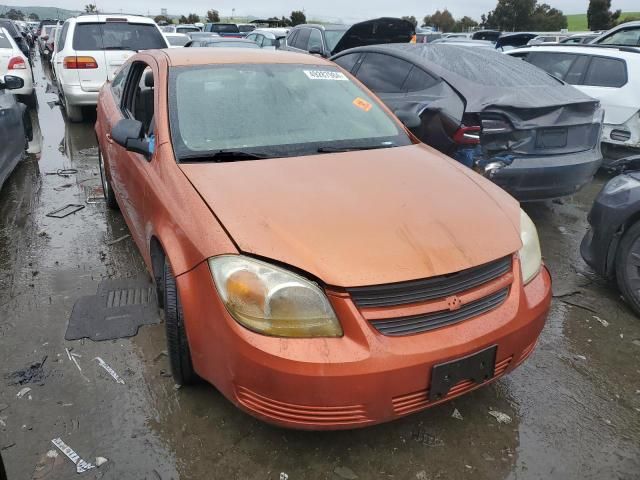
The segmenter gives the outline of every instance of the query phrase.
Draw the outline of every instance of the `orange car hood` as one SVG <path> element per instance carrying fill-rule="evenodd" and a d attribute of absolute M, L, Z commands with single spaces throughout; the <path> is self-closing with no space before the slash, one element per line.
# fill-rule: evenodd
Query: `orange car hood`
<path fill-rule="evenodd" d="M 518 203 L 489 182 L 453 161 L 422 145 L 389 149 L 228 163 L 179 164 L 182 170 L 230 234 L 241 251 L 280 261 L 308 272 L 330 285 L 339 286 L 357 286 L 390 283 L 451 273 L 490 261 L 515 252 L 521 247 Z"/>

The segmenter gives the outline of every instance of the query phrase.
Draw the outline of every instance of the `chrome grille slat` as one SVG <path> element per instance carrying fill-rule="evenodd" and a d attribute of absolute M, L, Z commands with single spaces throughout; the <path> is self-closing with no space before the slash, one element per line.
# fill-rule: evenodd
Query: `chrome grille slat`
<path fill-rule="evenodd" d="M 512 259 L 510 255 L 499 260 L 463 271 L 437 277 L 407 282 L 384 285 L 351 288 L 347 289 L 357 307 L 363 308 L 395 306 L 428 301 L 457 294 L 489 282 L 510 272 L 512 267 Z"/>

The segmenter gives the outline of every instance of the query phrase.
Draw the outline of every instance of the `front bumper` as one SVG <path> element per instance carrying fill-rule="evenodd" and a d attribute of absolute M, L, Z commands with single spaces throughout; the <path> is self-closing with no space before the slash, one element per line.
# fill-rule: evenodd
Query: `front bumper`
<path fill-rule="evenodd" d="M 95 91 L 85 91 L 78 85 L 64 85 L 63 83 L 62 88 L 65 99 L 69 102 L 70 105 L 77 106 L 96 106 L 98 100 L 99 92 Z"/>
<path fill-rule="evenodd" d="M 351 429 L 389 421 L 457 397 L 482 385 L 462 380 L 441 400 L 430 402 L 428 392 L 432 368 L 437 364 L 465 357 L 497 344 L 496 364 L 493 377 L 484 383 L 490 382 L 519 366 L 532 351 L 545 322 L 551 300 L 551 279 L 545 267 L 531 283 L 522 288 L 517 261 L 514 281 L 506 301 L 495 310 L 457 324 L 420 334 L 389 338 L 379 333 L 364 319 L 347 294 L 330 292 L 329 297 L 343 326 L 344 338 L 286 339 L 262 336 L 246 330 L 231 318 L 217 296 L 207 262 L 177 278 L 194 366 L 199 375 L 214 385 L 230 400 L 246 412 L 267 422 L 290 428 L 322 430 Z"/>
<path fill-rule="evenodd" d="M 599 147 L 591 150 L 572 154 L 537 157 L 523 157 L 515 158 L 512 164 L 497 171 L 492 178 L 493 181 L 517 199 L 524 202 L 546 200 L 571 195 L 575 193 L 591 181 L 602 163 L 602 157 Z"/>

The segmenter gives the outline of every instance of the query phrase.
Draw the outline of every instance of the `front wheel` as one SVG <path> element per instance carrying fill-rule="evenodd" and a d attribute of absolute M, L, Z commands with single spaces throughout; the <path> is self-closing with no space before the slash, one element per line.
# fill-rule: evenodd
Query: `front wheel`
<path fill-rule="evenodd" d="M 627 230 L 623 236 L 617 251 L 615 264 L 617 284 L 624 297 L 627 301 L 635 313 L 640 316 L 640 222 L 636 222 L 632 227 Z"/>
<path fill-rule="evenodd" d="M 108 207 L 113 210 L 118 210 L 119 208 L 116 198 L 106 173 L 106 170 L 104 160 L 100 147 L 98 147 L 98 157 L 99 167 L 102 185 L 105 199 Z"/>
<path fill-rule="evenodd" d="M 173 378 L 178 385 L 189 385 L 197 382 L 198 377 L 193 368 L 189 346 L 184 323 L 183 311 L 178 292 L 175 278 L 168 260 L 165 258 L 163 271 L 164 285 L 164 306 L 168 351 Z"/>

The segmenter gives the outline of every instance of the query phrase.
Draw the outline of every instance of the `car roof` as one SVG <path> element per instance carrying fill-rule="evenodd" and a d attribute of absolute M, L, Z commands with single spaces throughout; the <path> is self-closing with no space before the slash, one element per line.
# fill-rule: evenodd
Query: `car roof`
<path fill-rule="evenodd" d="M 121 19 L 127 22 L 132 23 L 140 23 L 156 25 L 153 19 L 148 18 L 148 17 L 132 15 L 108 14 L 86 14 L 75 17 L 76 23 L 85 23 L 106 22 L 111 19 Z"/>
<path fill-rule="evenodd" d="M 518 48 L 507 52 L 507 54 L 515 54 L 523 52 L 547 52 L 570 53 L 598 56 L 603 56 L 617 58 L 622 58 L 640 62 L 640 48 L 628 47 L 606 46 L 587 44 L 555 44 L 551 45 L 541 45 Z"/>
<path fill-rule="evenodd" d="M 328 31 L 336 30 L 340 31 L 344 30 L 348 30 L 352 25 L 338 24 L 326 24 L 328 25 L 320 24 L 300 24 L 293 28 L 298 29 L 302 27 L 310 27 L 317 28 L 323 30 L 330 30 Z"/>
<path fill-rule="evenodd" d="M 266 28 L 259 28 L 254 30 L 250 33 L 270 34 L 274 36 L 280 36 L 278 35 L 286 36 L 290 30 L 291 29 L 283 28 L 272 28 L 274 29 Z"/>
<path fill-rule="evenodd" d="M 334 66 L 333 62 L 311 55 L 285 51 L 278 51 L 262 49 L 217 48 L 186 48 L 184 49 L 156 50 L 144 52 L 155 56 L 166 55 L 171 66 L 191 66 L 225 64 L 293 64 L 327 66 Z"/>

